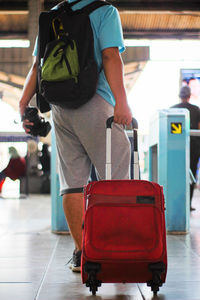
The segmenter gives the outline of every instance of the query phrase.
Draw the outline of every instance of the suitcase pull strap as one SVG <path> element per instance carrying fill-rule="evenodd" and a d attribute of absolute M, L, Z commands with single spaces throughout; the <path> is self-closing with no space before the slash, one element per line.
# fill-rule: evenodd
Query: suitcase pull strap
<path fill-rule="evenodd" d="M 106 174 L 105 178 L 108 180 L 112 179 L 111 178 L 111 134 L 112 124 L 114 120 L 114 116 L 111 117 L 106 120 Z M 139 168 L 138 149 L 138 136 L 137 132 L 138 128 L 138 123 L 136 119 L 132 117 L 132 121 L 131 125 L 125 127 L 126 130 L 132 129 L 133 131 L 133 135 L 134 145 L 133 152 L 134 158 L 133 162 L 134 166 L 133 165 L 134 175 L 134 179 L 139 179 Z"/>

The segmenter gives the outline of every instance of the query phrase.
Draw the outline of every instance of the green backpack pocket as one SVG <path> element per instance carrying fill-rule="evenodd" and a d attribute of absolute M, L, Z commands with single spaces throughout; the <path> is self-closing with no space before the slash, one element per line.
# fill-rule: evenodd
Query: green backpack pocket
<path fill-rule="evenodd" d="M 43 64 L 41 70 L 41 79 L 47 81 L 61 81 L 66 80 L 73 79 L 77 82 L 77 78 L 80 70 L 79 65 L 77 49 L 75 41 L 71 40 L 66 37 L 63 37 L 59 39 L 48 44 L 44 58 Z"/>

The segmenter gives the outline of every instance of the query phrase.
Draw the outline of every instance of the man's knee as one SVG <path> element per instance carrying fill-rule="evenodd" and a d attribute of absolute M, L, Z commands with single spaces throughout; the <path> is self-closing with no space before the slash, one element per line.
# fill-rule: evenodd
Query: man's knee
<path fill-rule="evenodd" d="M 77 192 L 77 191 L 74 190 L 71 192 L 66 193 L 62 195 L 63 201 L 64 206 L 66 203 L 66 205 L 70 203 L 72 203 L 72 205 L 81 205 L 81 204 L 83 200 L 83 188 L 82 191 Z"/>

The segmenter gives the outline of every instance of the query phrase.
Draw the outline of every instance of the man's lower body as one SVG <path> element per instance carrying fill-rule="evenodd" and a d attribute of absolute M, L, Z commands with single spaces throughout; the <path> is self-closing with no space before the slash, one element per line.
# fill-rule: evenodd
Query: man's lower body
<path fill-rule="evenodd" d="M 3 172 L 4 171 L 0 172 L 0 194 L 2 191 L 3 185 L 5 181 L 6 177 L 5 173 Z"/>
<path fill-rule="evenodd" d="M 199 152 L 198 146 L 195 142 L 191 141 L 190 150 L 190 168 L 194 177 L 196 178 L 197 168 L 199 157 L 200 157 Z M 195 185 L 195 183 L 191 183 L 193 184 L 190 184 L 190 210 L 194 210 L 194 208 L 192 206 L 192 201 Z"/>
<path fill-rule="evenodd" d="M 94 165 L 96 170 L 97 175 L 100 180 L 105 178 L 106 144 L 106 119 L 114 114 L 114 108 L 102 98 L 96 94 L 88 103 L 76 110 L 63 109 L 56 106 L 52 106 L 52 115 L 54 123 L 58 159 L 61 194 L 63 197 L 63 206 L 68 225 L 75 244 L 75 249 L 73 259 L 72 271 L 80 271 L 80 259 L 82 239 L 83 203 L 83 187 L 87 184 L 90 177 L 92 165 Z M 130 144 L 122 126 L 113 123 L 112 136 L 112 179 L 128 179 L 130 171 Z"/>

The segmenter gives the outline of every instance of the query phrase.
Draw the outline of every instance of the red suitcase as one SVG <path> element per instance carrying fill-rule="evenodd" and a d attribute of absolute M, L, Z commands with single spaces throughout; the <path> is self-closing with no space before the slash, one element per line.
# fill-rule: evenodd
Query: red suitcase
<path fill-rule="evenodd" d="M 85 207 L 83 233 L 82 270 L 82 280 L 94 295 L 102 283 L 147 283 L 155 295 L 165 281 L 167 268 L 166 231 L 165 226 L 164 203 L 163 188 L 155 183 L 143 180 L 137 180 L 106 180 L 91 182 L 85 189 Z M 110 143 L 111 127 L 113 116 L 107 120 L 107 131 L 106 178 L 111 178 L 111 147 Z M 134 146 L 134 178 L 139 178 L 139 172 L 137 142 L 137 129 L 133 118 Z"/>

